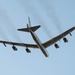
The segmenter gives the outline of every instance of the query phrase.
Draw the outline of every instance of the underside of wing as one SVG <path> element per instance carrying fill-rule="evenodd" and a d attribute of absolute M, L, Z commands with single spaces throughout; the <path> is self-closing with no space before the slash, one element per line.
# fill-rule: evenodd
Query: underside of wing
<path fill-rule="evenodd" d="M 65 41 L 67 41 L 66 37 L 65 39 L 64 37 L 69 34 L 71 35 L 71 33 L 74 29 L 75 31 L 75 27 L 73 27 L 68 30 L 55 37 L 48 41 L 44 43 L 43 44 L 44 47 L 46 48 L 58 41 L 63 38 L 64 38 Z"/>
<path fill-rule="evenodd" d="M 24 47 L 37 48 L 38 48 L 38 46 L 34 44 L 31 44 L 19 43 L 7 41 L 0 41 L 0 43 L 3 43 L 5 45 L 6 44 L 18 46 Z"/>

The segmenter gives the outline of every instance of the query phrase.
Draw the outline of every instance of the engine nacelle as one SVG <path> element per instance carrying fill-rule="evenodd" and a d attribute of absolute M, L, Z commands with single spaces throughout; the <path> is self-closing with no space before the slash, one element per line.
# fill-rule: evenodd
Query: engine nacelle
<path fill-rule="evenodd" d="M 12 48 L 15 52 L 16 51 L 18 50 L 13 44 Z"/>
<path fill-rule="evenodd" d="M 58 44 L 54 44 L 55 48 L 59 48 L 59 45 Z"/>
<path fill-rule="evenodd" d="M 66 44 L 68 42 L 67 38 L 64 37 L 63 40 Z"/>
<path fill-rule="evenodd" d="M 31 51 L 27 48 L 26 47 L 26 52 L 29 53 L 31 53 Z"/>

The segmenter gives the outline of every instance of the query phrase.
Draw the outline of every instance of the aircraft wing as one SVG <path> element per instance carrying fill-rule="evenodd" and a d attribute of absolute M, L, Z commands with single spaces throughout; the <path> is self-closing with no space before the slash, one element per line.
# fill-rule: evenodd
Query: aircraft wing
<path fill-rule="evenodd" d="M 72 31 L 75 30 L 75 27 L 73 27 L 68 30 L 55 37 L 48 41 L 44 43 L 43 44 L 44 47 L 46 48 L 58 41 L 66 36 L 66 35 L 71 34 Z"/>
<path fill-rule="evenodd" d="M 18 46 L 24 47 L 37 48 L 38 48 L 38 46 L 34 44 L 31 44 L 19 43 L 7 41 L 0 41 L 0 43 L 3 43 L 5 45 L 6 44 Z"/>

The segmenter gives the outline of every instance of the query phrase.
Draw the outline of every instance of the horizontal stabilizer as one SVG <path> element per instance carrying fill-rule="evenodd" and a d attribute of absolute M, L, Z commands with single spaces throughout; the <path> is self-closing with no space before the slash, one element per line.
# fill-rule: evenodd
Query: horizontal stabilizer
<path fill-rule="evenodd" d="M 41 27 L 39 24 L 38 26 L 30 27 L 30 29 L 34 32 L 39 28 Z M 29 32 L 29 29 L 27 28 L 22 28 L 17 30 L 20 31 Z"/>

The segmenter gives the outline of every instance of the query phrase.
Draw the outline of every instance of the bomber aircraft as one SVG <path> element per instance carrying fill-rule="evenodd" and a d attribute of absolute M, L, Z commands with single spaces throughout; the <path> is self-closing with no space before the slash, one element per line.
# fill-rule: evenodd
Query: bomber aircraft
<path fill-rule="evenodd" d="M 20 43 L 8 41 L 1 41 L 0 39 L 0 43 L 3 43 L 6 48 L 6 44 L 12 45 L 12 49 L 15 51 L 19 50 L 15 47 L 17 46 L 26 47 L 26 51 L 27 53 L 31 53 L 32 52 L 28 49 L 31 48 L 39 48 L 45 56 L 46 57 L 48 57 L 49 56 L 46 50 L 46 48 L 54 44 L 55 48 L 59 48 L 59 46 L 56 42 L 60 40 L 60 38 L 61 40 L 62 38 L 65 43 L 68 42 L 67 38 L 65 36 L 69 34 L 72 36 L 71 32 L 74 30 L 75 30 L 75 27 L 73 27 L 64 32 L 53 38 L 43 43 L 42 43 L 38 37 L 35 33 L 36 30 L 41 27 L 40 25 L 34 26 L 32 28 L 31 23 L 29 16 L 28 19 L 27 28 L 24 28 L 18 29 L 18 31 L 29 32 L 31 35 L 36 44 L 32 44 Z"/>

